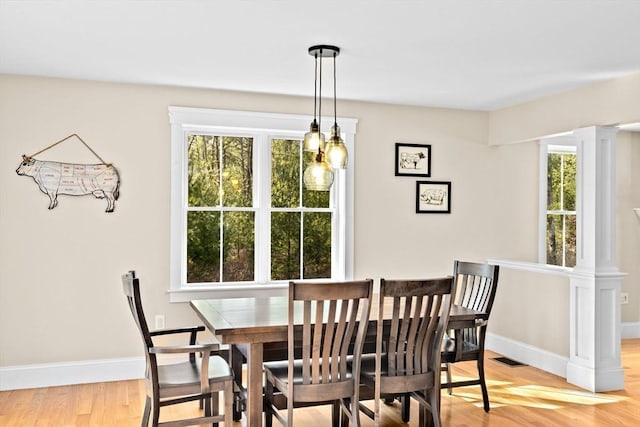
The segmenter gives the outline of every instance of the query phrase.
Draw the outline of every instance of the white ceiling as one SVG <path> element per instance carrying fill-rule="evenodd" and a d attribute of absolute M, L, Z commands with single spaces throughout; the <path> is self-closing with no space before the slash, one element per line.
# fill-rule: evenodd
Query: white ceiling
<path fill-rule="evenodd" d="M 628 0 L 426 0 L 422 1 L 294 0 L 182 0 L 22 1 L 0 0 L 0 73 L 45 76 L 313 96 L 313 59 L 307 52 L 309 45 L 334 44 L 343 49 L 337 61 L 338 99 L 483 110 L 493 110 L 584 85 L 640 71 L 640 1 Z M 331 62 L 325 62 L 325 76 L 330 78 Z"/>

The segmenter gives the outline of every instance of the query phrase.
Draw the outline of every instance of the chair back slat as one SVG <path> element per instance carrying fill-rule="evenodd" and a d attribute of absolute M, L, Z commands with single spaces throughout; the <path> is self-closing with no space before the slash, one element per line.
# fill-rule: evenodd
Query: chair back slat
<path fill-rule="evenodd" d="M 451 295 L 454 290 L 452 277 L 436 279 L 403 281 L 381 279 L 378 323 L 382 324 L 387 316 L 384 311 L 389 308 L 385 300 L 392 298 L 390 326 L 382 339 L 382 351 L 386 353 L 387 364 L 386 369 L 388 376 L 407 376 L 423 374 L 439 368 L 439 347 L 448 317 L 451 304 Z"/>
<path fill-rule="evenodd" d="M 494 265 L 474 263 L 470 262 L 455 261 L 454 266 L 454 276 L 457 283 L 456 299 L 455 303 L 464 307 L 490 314 L 495 296 L 496 286 L 498 279 L 499 267 Z"/>
<path fill-rule="evenodd" d="M 329 376 L 334 374 L 331 371 L 331 367 L 329 362 L 333 356 L 332 351 L 333 343 L 335 339 L 335 330 L 336 322 L 330 319 L 335 319 L 336 311 L 337 301 L 329 301 L 329 308 L 325 332 L 325 337 L 322 350 L 322 364 L 323 382 L 328 382 Z"/>
<path fill-rule="evenodd" d="M 303 323 L 301 330 L 302 360 L 302 384 L 328 384 L 347 380 L 347 357 L 356 334 L 361 335 L 360 341 L 362 344 L 370 307 L 370 297 L 372 290 L 372 280 L 347 282 L 329 283 L 290 282 L 289 319 L 289 335 L 294 335 L 296 312 L 301 306 Z M 290 371 L 293 367 L 294 341 L 289 340 L 289 355 Z"/>

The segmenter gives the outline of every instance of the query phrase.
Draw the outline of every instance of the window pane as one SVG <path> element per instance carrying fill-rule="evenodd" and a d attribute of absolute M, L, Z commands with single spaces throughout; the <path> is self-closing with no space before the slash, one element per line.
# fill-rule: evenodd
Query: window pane
<path fill-rule="evenodd" d="M 562 154 L 550 153 L 547 160 L 547 210 L 561 210 L 561 180 L 562 176 L 561 172 L 562 164 Z"/>
<path fill-rule="evenodd" d="M 547 215 L 547 264 L 562 266 L 562 215 Z"/>
<path fill-rule="evenodd" d="M 563 160 L 563 205 L 562 209 L 566 211 L 575 211 L 576 181 L 576 154 L 565 154 L 562 156 Z"/>
<path fill-rule="evenodd" d="M 271 143 L 272 170 L 271 177 L 272 181 L 271 188 L 271 203 L 273 207 L 299 207 L 300 203 L 299 198 L 301 181 L 300 178 L 300 141 L 296 140 L 273 139 Z"/>
<path fill-rule="evenodd" d="M 576 215 L 566 215 L 565 218 L 565 267 L 574 267 L 576 264 L 576 241 L 577 243 L 576 235 Z"/>
<path fill-rule="evenodd" d="M 223 281 L 254 281 L 254 243 L 255 217 L 254 212 L 224 212 L 223 217 L 224 228 L 223 243 Z"/>
<path fill-rule="evenodd" d="M 223 205 L 235 207 L 249 207 L 253 206 L 252 200 L 253 194 L 252 182 L 253 176 L 253 166 L 252 162 L 253 152 L 253 138 L 233 137 L 225 136 L 223 139 L 223 169 L 222 173 L 223 193 Z"/>
<path fill-rule="evenodd" d="M 327 212 L 304 213 L 304 250 L 303 254 L 304 276 L 305 279 L 316 278 L 331 278 L 331 213 Z"/>
<path fill-rule="evenodd" d="M 216 212 L 192 212 L 187 212 L 187 283 L 220 282 L 220 264 L 219 229 L 220 219 L 220 213 Z"/>
<path fill-rule="evenodd" d="M 330 191 L 314 191 L 306 190 L 303 185 L 303 206 L 311 208 L 329 208 L 329 199 Z M 303 158 L 303 170 L 307 170 L 306 169 L 312 161 L 313 162 L 317 154 L 318 153 L 312 152 L 304 151 Z"/>
<path fill-rule="evenodd" d="M 561 215 L 547 215 L 547 264 L 570 267 L 574 267 L 576 263 L 576 215 Z"/>
<path fill-rule="evenodd" d="M 219 176 L 219 144 L 220 138 L 208 135 L 188 135 L 188 202 L 189 206 L 217 206 L 219 203 L 219 193 L 220 189 Z"/>
<path fill-rule="evenodd" d="M 301 213 L 297 212 L 273 212 L 271 216 L 271 280 L 291 280 L 300 278 L 300 231 Z"/>

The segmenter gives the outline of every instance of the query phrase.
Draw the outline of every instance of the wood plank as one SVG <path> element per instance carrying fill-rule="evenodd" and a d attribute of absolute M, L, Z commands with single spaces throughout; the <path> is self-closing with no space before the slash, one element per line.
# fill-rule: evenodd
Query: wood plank
<path fill-rule="evenodd" d="M 483 411 L 481 392 L 478 386 L 455 389 L 452 396 L 442 391 L 442 425 L 453 427 L 484 426 L 498 427 L 525 426 L 622 426 L 635 427 L 640 416 L 640 339 L 629 339 L 622 342 L 622 363 L 625 373 L 625 391 L 590 393 L 567 383 L 564 379 L 529 366 L 510 367 L 491 359 L 500 355 L 487 351 L 486 371 L 492 408 L 488 414 Z M 0 425 L 7 427 L 60 426 L 61 406 L 73 407 L 76 412 L 75 426 L 139 426 L 144 403 L 144 384 L 142 379 L 110 383 L 99 383 L 80 386 L 65 386 L 0 392 Z M 330 425 L 331 411 L 329 406 L 296 409 L 296 419 L 299 425 Z M 400 407 L 397 402 L 392 405 L 382 405 L 382 426 L 387 427 L 401 427 Z M 197 403 L 193 402 L 181 408 L 166 408 L 168 418 L 199 412 Z M 453 365 L 453 376 L 472 376 L 475 369 L 473 363 L 464 362 Z M 417 406 L 412 404 L 412 418 L 408 426 L 418 426 Z M 373 426 L 373 422 L 361 414 L 363 427 Z M 246 427 L 246 417 L 233 425 Z M 89 400 L 91 404 L 91 414 L 86 413 Z M 374 401 L 367 401 L 367 406 L 372 407 Z"/>

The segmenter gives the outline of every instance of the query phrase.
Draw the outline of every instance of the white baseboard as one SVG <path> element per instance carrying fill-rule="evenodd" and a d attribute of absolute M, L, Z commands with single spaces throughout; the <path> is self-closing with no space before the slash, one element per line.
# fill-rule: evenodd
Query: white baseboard
<path fill-rule="evenodd" d="M 518 361 L 535 367 L 562 377 L 567 379 L 567 366 L 569 358 L 517 341 L 487 332 L 486 343 L 486 348 Z M 621 323 L 621 339 L 640 338 L 640 322 Z"/>
<path fill-rule="evenodd" d="M 554 374 L 566 378 L 567 370 L 568 357 L 561 356 L 521 342 L 490 333 L 487 333 L 485 346 L 488 349 L 515 360 Z"/>
<path fill-rule="evenodd" d="M 144 378 L 144 358 L 140 357 L 57 363 L 0 367 L 0 391 L 65 385 L 124 380 Z M 568 358 L 530 345 L 494 334 L 488 333 L 486 339 L 486 348 L 518 361 L 557 375 L 566 378 Z M 621 335 L 623 339 L 640 338 L 640 322 L 621 324 Z"/>
<path fill-rule="evenodd" d="M 66 385 L 144 378 L 145 362 L 143 356 L 134 358 L 123 358 L 85 361 L 0 367 L 0 391 Z"/>
<path fill-rule="evenodd" d="M 640 338 L 640 322 L 636 322 L 632 323 L 621 323 L 621 338 L 624 339 L 636 338 Z"/>

